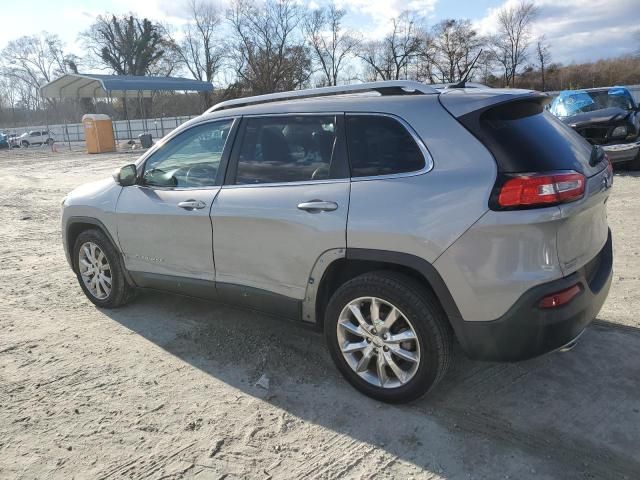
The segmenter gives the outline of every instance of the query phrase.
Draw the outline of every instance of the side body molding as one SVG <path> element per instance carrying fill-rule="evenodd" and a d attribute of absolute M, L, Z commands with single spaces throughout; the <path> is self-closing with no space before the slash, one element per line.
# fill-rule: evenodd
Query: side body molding
<path fill-rule="evenodd" d="M 305 294 L 302 304 L 302 320 L 305 322 L 316 323 L 318 319 L 316 317 L 316 307 L 318 291 L 321 281 L 327 269 L 334 261 L 345 258 L 345 249 L 341 248 L 326 250 L 316 261 L 309 277 Z"/>

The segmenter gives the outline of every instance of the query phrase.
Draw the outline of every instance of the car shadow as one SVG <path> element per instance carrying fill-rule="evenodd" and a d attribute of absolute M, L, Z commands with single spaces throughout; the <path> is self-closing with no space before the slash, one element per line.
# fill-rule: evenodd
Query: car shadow
<path fill-rule="evenodd" d="M 322 333 L 307 326 L 223 305 L 180 297 L 144 292 L 128 307 L 102 311 L 112 319 L 195 368 L 251 396 L 259 398 L 300 418 L 383 449 L 391 454 L 449 478 L 468 478 L 466 472 L 474 472 L 474 478 L 496 478 L 496 455 L 517 455 L 531 460 L 532 474 L 546 468 L 550 478 L 640 478 L 640 460 L 637 449 L 640 442 L 640 331 L 601 322 L 594 322 L 571 353 L 555 353 L 517 364 L 496 364 L 470 361 L 460 354 L 445 380 L 426 397 L 407 405 L 385 405 L 363 396 L 349 386 L 337 373 L 326 350 Z M 485 463 L 461 466 L 449 462 L 451 449 L 483 459 Z M 505 461 L 501 474 L 523 479 L 523 471 Z M 255 384 L 264 373 L 271 380 L 267 391 Z"/>
<path fill-rule="evenodd" d="M 640 171 L 636 171 L 630 170 L 626 168 L 615 168 L 614 171 L 614 178 L 615 176 L 628 177 L 640 177 Z"/>

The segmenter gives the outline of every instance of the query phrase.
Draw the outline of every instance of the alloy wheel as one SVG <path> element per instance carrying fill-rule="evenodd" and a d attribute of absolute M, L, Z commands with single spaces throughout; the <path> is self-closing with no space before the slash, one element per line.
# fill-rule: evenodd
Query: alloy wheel
<path fill-rule="evenodd" d="M 352 370 L 370 384 L 384 388 L 397 388 L 407 383 L 414 377 L 420 364 L 420 346 L 414 327 L 408 319 L 396 306 L 385 300 L 375 297 L 362 297 L 349 302 L 342 310 L 337 325 L 337 338 L 342 355 Z"/>
<path fill-rule="evenodd" d="M 109 297 L 112 287 L 112 282 L 111 269 L 107 257 L 99 246 L 92 242 L 86 242 L 79 248 L 79 269 L 82 280 L 88 291 L 97 299 L 103 300 Z"/>

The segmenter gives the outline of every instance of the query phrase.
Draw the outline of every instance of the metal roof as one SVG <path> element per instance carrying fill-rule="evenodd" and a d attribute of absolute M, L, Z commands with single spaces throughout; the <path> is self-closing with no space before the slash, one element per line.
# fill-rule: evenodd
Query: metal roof
<path fill-rule="evenodd" d="M 147 97 L 151 96 L 154 91 L 193 91 L 200 92 L 213 90 L 213 85 L 209 82 L 173 77 L 133 76 L 90 74 L 66 74 L 61 77 L 41 87 L 41 95 L 46 98 L 79 98 L 122 97 L 136 98 L 140 96 Z"/>

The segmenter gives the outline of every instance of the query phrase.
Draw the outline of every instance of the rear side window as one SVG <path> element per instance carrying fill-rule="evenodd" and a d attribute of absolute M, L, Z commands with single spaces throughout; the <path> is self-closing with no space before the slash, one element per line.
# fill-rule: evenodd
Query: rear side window
<path fill-rule="evenodd" d="M 308 116 L 282 116 L 251 118 L 247 119 L 238 160 L 235 184 L 252 184 L 294 182 L 301 181 L 322 180 L 329 179 L 336 141 L 336 116 L 310 115 Z"/>
<path fill-rule="evenodd" d="M 589 176 L 603 168 L 590 164 L 593 152 L 591 146 L 576 132 L 550 113 L 544 110 L 543 105 L 534 101 L 508 102 L 483 112 L 473 112 L 463 116 L 459 119 L 475 136 L 479 138 L 495 157 L 500 172 L 507 173 L 518 173 L 541 172 L 560 170 L 574 170 Z"/>
<path fill-rule="evenodd" d="M 391 117 L 379 115 L 348 115 L 346 122 L 347 141 L 352 177 L 362 177 L 386 175 L 418 171 L 425 167 L 425 159 L 419 147 L 413 137 L 399 121 Z"/>

